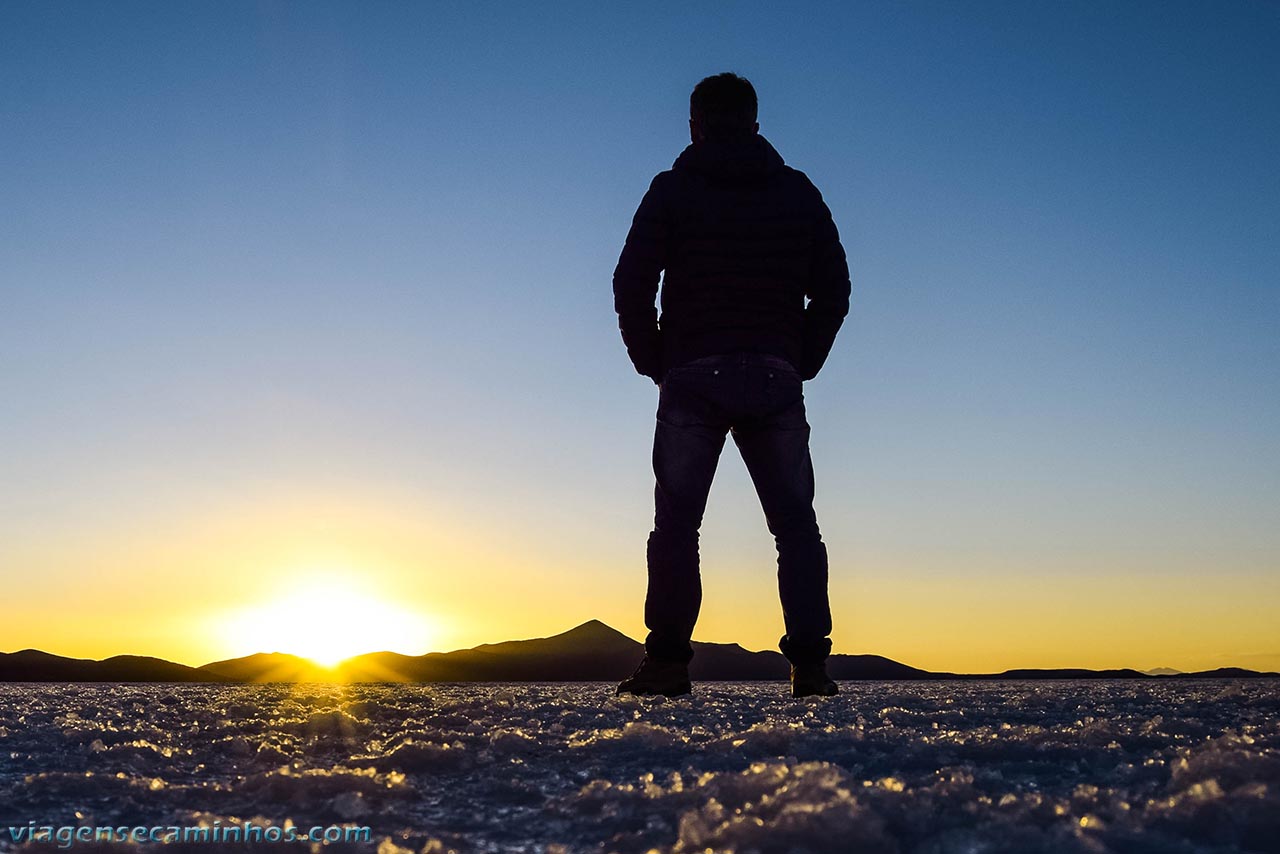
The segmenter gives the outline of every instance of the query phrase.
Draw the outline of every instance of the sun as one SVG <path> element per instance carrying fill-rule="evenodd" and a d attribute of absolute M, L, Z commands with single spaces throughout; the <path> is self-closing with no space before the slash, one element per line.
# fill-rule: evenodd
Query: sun
<path fill-rule="evenodd" d="M 376 594 L 354 571 L 302 571 L 262 601 L 220 614 L 215 621 L 226 645 L 244 655 L 259 652 L 279 652 L 297 655 L 330 668 L 346 659 L 364 653 L 388 650 L 416 655 L 428 652 L 434 631 L 433 620 L 426 615 L 392 603 Z"/>

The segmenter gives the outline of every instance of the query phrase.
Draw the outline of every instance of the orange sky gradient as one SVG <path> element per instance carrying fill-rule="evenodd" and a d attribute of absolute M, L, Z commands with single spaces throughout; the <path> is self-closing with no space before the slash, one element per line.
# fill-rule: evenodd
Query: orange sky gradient
<path fill-rule="evenodd" d="M 641 640 L 644 570 L 639 549 L 624 572 L 600 573 L 603 561 L 621 562 L 600 542 L 569 549 L 568 532 L 522 526 L 494 532 L 423 492 L 359 497 L 350 492 L 340 501 L 285 494 L 225 508 L 196 520 L 162 510 L 136 524 L 97 531 L 55 549 L 36 543 L 9 557 L 30 567 L 24 606 L 13 610 L 0 631 L 0 650 L 34 647 L 62 655 L 95 658 L 124 653 L 151 655 L 193 665 L 265 650 L 309 654 L 320 626 L 331 650 L 352 654 L 388 649 L 412 655 L 496 641 L 554 634 L 593 617 Z M 1018 559 L 1005 555 L 864 554 L 851 535 L 829 534 L 835 652 L 880 654 L 926 670 L 990 672 L 1019 667 L 1158 667 L 1194 670 L 1230 665 L 1280 670 L 1273 626 L 1280 624 L 1280 578 L 1254 587 L 1245 598 L 1234 590 L 1207 597 L 1204 581 L 1186 571 L 1162 579 L 1144 561 L 1103 569 L 1076 555 L 1037 560 L 1039 574 L 1023 577 Z M 695 639 L 773 650 L 782 631 L 768 536 L 762 529 L 750 566 L 726 560 L 727 544 L 703 538 L 704 606 Z M 348 602 L 344 620 L 342 602 L 317 605 L 316 592 L 349 590 L 362 600 Z M 403 618 L 390 635 L 381 613 L 374 602 Z M 644 532 L 638 522 L 634 537 L 642 546 Z"/>

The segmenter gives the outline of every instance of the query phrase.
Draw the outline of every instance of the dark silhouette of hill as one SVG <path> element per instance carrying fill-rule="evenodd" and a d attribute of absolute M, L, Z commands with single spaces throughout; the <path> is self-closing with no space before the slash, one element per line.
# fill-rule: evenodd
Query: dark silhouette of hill
<path fill-rule="evenodd" d="M 389 682 L 554 681 L 617 681 L 633 671 L 643 653 L 642 644 L 597 620 L 593 620 L 551 637 L 507 641 L 417 656 L 384 651 L 355 656 L 331 670 L 295 655 L 273 652 L 209 663 L 199 668 L 138 656 L 118 656 L 101 661 L 67 658 L 33 650 L 0 655 L 0 681 L 294 682 L 317 681 Z M 1013 679 L 1141 679 L 1275 677 L 1280 674 L 1230 668 L 1165 676 L 1151 676 L 1136 670 L 1016 669 L 994 674 L 961 674 L 928 672 L 876 655 L 831 654 L 827 671 L 837 680 Z M 733 643 L 695 642 L 690 676 L 695 680 L 786 680 L 790 666 L 777 650 L 751 651 Z"/>
<path fill-rule="evenodd" d="M 485 644 L 471 648 L 414 657 L 385 652 L 363 655 L 343 662 L 339 669 L 342 676 L 350 681 L 593 681 L 614 679 L 621 670 L 624 676 L 633 669 L 642 651 L 642 645 L 598 620 L 591 620 L 570 630 L 550 637 Z"/>
<path fill-rule="evenodd" d="M 878 655 L 856 655 L 834 654 L 828 657 L 827 668 L 832 679 L 843 680 L 874 679 L 927 679 L 954 678 L 952 673 L 933 673 L 915 668 Z"/>
<path fill-rule="evenodd" d="M 285 653 L 256 653 L 246 657 L 215 662 L 204 665 L 199 669 L 231 681 L 244 682 L 272 681 L 285 682 L 333 681 L 336 675 L 333 669 L 323 667 L 305 658 Z"/>
<path fill-rule="evenodd" d="M 606 681 L 618 679 L 633 671 L 643 653 L 643 644 L 595 619 L 552 637 L 480 645 L 474 648 L 414 657 L 385 653 L 366 655 L 344 662 L 339 671 L 348 681 Z M 695 655 L 689 670 L 694 680 L 770 680 L 787 678 L 790 666 L 779 651 L 749 651 L 737 644 L 693 641 Z M 832 655 L 829 661 L 829 670 L 836 679 L 937 678 L 928 673 L 875 655 Z"/>
<path fill-rule="evenodd" d="M 978 679 L 1000 679 L 1017 680 L 1040 679 L 1087 679 L 1094 678 L 1117 679 L 1148 679 L 1148 675 L 1133 669 L 1120 669 L 1096 670 L 1073 668 L 1061 668 L 1059 669 L 1012 669 L 997 674 L 975 675 L 966 675 L 959 678 Z"/>
<path fill-rule="evenodd" d="M 735 643 L 711 643 L 694 641 L 692 645 L 695 653 L 690 665 L 690 677 L 695 680 L 739 680 L 786 679 L 789 666 L 780 653 L 775 651 L 749 651 Z M 643 652 L 642 645 L 637 643 L 637 651 L 633 654 L 630 665 L 621 675 L 625 676 L 635 669 Z"/>
<path fill-rule="evenodd" d="M 1176 675 L 1163 675 L 1157 678 L 1244 678 L 1260 676 L 1276 677 L 1280 675 L 1273 672 L 1259 672 L 1241 668 L 1231 667 L 1224 667 L 1212 670 L 1183 673 Z"/>
<path fill-rule="evenodd" d="M 59 656 L 33 649 L 27 649 L 12 653 L 0 653 L 0 681 L 15 682 L 53 682 L 68 681 L 91 682 L 221 682 L 229 680 L 215 673 L 153 657 L 121 655 L 101 660 L 79 659 Z"/>

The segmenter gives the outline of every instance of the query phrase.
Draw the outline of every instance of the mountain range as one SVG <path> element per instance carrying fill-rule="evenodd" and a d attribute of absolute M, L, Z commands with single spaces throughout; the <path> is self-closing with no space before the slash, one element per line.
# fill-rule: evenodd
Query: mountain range
<path fill-rule="evenodd" d="M 373 652 L 350 658 L 333 668 L 325 668 L 302 657 L 277 652 L 262 653 L 191 667 L 151 657 L 121 655 L 102 660 L 68 658 L 32 649 L 0 654 L 0 681 L 9 682 L 447 682 L 500 681 L 618 681 L 633 671 L 643 654 L 642 644 L 597 620 L 592 620 L 552 637 L 484 644 L 468 649 L 412 656 L 391 652 Z M 1280 674 L 1230 668 L 1188 673 L 1150 675 L 1137 670 L 1020 669 L 988 674 L 960 674 L 924 671 L 877 655 L 832 654 L 827 661 L 828 672 L 835 680 L 1019 679 L 1130 679 L 1276 677 Z M 695 681 L 734 680 L 786 680 L 789 664 L 777 651 L 750 651 L 737 644 L 695 642 L 690 674 Z"/>

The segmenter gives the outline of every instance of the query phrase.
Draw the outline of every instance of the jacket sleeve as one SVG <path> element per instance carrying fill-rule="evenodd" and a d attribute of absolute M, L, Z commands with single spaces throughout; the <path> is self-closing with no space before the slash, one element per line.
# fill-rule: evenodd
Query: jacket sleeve
<path fill-rule="evenodd" d="M 801 372 L 803 379 L 808 380 L 816 376 L 824 364 L 849 308 L 851 285 L 847 261 L 831 212 L 816 189 L 818 210 L 815 229 L 813 262 L 809 281 L 806 286 L 806 295 L 809 300 L 804 312 L 804 339 Z"/>
<path fill-rule="evenodd" d="M 668 242 L 670 231 L 661 198 L 660 174 L 651 183 L 636 212 L 613 276 L 614 305 L 624 345 L 637 372 L 658 382 L 661 378 L 662 366 L 661 338 L 655 301 L 662 271 L 666 267 Z"/>

